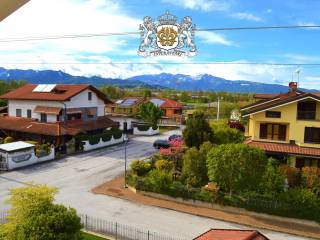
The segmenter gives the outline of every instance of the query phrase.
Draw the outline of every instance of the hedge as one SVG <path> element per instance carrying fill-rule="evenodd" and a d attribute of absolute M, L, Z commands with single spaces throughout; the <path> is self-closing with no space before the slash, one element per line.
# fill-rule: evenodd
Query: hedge
<path fill-rule="evenodd" d="M 149 130 L 151 126 L 149 125 L 137 125 L 138 130 L 141 131 L 148 131 Z"/>
<path fill-rule="evenodd" d="M 141 177 L 129 175 L 128 178 L 128 183 L 133 186 L 138 190 L 153 192 L 168 195 L 175 198 L 180 197 L 184 199 L 190 199 L 213 203 L 232 206 L 242 208 L 253 211 L 286 217 L 306 219 L 320 222 L 320 199 L 311 204 L 307 202 L 303 203 L 296 201 L 300 199 L 294 189 L 291 194 L 287 192 L 279 195 L 277 200 L 271 199 L 257 193 L 252 194 L 248 193 L 241 196 L 234 195 L 230 196 L 220 191 L 219 193 L 215 195 L 211 192 L 207 190 L 198 188 L 190 188 L 178 181 L 174 181 L 166 187 L 161 189 L 160 192 L 158 187 L 153 185 L 151 181 L 146 177 Z M 302 190 L 301 195 L 306 195 Z"/>
<path fill-rule="evenodd" d="M 92 145 L 95 145 L 99 143 L 101 138 L 103 142 L 107 142 L 111 140 L 111 139 L 113 135 L 114 139 L 120 139 L 122 136 L 122 132 L 120 129 L 114 128 L 115 129 L 107 130 L 103 133 L 92 135 L 80 135 L 76 136 L 76 139 L 79 141 L 90 141 L 88 142 Z"/>

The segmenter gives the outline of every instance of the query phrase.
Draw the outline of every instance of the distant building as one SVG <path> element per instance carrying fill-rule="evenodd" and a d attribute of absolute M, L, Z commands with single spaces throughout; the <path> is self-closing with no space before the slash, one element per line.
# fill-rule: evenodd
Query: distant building
<path fill-rule="evenodd" d="M 8 100 L 8 115 L 0 117 L 0 129 L 3 136 L 11 136 L 19 140 L 32 140 L 41 143 L 50 143 L 58 147 L 64 147 L 66 143 L 73 139 L 75 139 L 75 145 L 76 151 L 80 144 L 74 137 L 80 134 L 94 134 L 103 132 L 106 128 L 118 127 L 118 123 L 114 122 L 105 116 L 105 104 L 113 103 L 101 92 L 92 86 L 83 84 L 77 85 L 28 84 L 1 96 L 0 99 Z"/>
<path fill-rule="evenodd" d="M 320 167 L 320 92 L 309 93 L 298 90 L 296 83 L 290 83 L 289 93 L 280 94 L 256 94 L 257 102 L 242 108 L 243 117 L 248 119 L 248 130 L 247 135 L 249 138 L 245 144 L 263 149 L 269 155 L 277 159 L 294 167 L 301 168 L 305 166 L 313 166 Z"/>
<path fill-rule="evenodd" d="M 139 107 L 141 104 L 150 102 L 159 107 L 163 110 L 164 115 L 160 121 L 160 123 L 170 123 L 181 124 L 183 120 L 183 105 L 173 100 L 164 98 L 152 97 L 148 98 L 138 97 L 127 97 L 129 98 L 119 99 L 114 103 L 106 105 L 106 113 L 116 118 L 122 116 L 122 118 L 137 117 L 139 111 Z"/>
<path fill-rule="evenodd" d="M 241 230 L 221 229 L 211 229 L 205 233 L 193 239 L 196 240 L 269 240 L 269 238 L 268 238 L 257 231 L 255 230 Z"/>

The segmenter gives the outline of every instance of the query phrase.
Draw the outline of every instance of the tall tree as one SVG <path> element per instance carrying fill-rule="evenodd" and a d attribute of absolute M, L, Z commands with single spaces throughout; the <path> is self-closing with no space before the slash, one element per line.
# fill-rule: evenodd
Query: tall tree
<path fill-rule="evenodd" d="M 267 163 L 267 159 L 263 150 L 257 148 L 253 148 L 244 144 L 224 144 L 226 145 L 221 145 L 214 148 L 208 153 L 207 164 L 208 170 L 208 174 L 210 181 L 216 182 L 221 188 L 229 192 L 230 196 L 235 191 L 239 191 L 254 190 L 258 187 L 265 170 Z"/>
<path fill-rule="evenodd" d="M 26 239 L 35 240 L 76 240 L 81 239 L 81 226 L 80 219 L 77 215 L 75 210 L 70 208 L 69 209 L 61 205 L 53 204 L 54 196 L 57 192 L 55 188 L 50 188 L 44 185 L 34 186 L 22 187 L 10 190 L 10 198 L 7 202 L 12 206 L 9 211 L 8 222 L 0 226 L 0 239 L 9 240 L 22 240 Z"/>
<path fill-rule="evenodd" d="M 158 122 L 158 121 L 163 115 L 163 110 L 159 107 L 150 102 L 142 104 L 139 107 L 139 113 L 142 119 L 153 126 L 157 126 Z"/>
<path fill-rule="evenodd" d="M 206 141 L 213 142 L 214 138 L 214 134 L 212 129 L 209 124 L 204 113 L 202 112 L 195 112 L 192 117 L 187 120 L 186 127 L 183 132 L 183 136 L 185 143 L 188 147 L 195 147 L 199 149 L 200 145 Z"/>

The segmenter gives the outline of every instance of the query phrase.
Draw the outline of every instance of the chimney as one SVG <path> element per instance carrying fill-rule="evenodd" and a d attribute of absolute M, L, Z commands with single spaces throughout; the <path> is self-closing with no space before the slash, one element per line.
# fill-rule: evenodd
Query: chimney
<path fill-rule="evenodd" d="M 298 83 L 296 82 L 290 82 L 289 85 L 289 92 L 295 92 L 298 88 Z"/>

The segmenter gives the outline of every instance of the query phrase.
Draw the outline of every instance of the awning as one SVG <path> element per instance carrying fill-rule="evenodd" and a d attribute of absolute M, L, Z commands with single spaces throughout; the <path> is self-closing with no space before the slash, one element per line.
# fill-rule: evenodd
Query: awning
<path fill-rule="evenodd" d="M 67 114 L 75 114 L 82 113 L 82 110 L 79 108 L 68 108 L 67 110 Z"/>
<path fill-rule="evenodd" d="M 57 107 L 52 107 L 40 106 L 36 106 L 36 108 L 34 110 L 35 113 L 43 113 L 51 115 L 59 115 L 62 109 Z"/>

